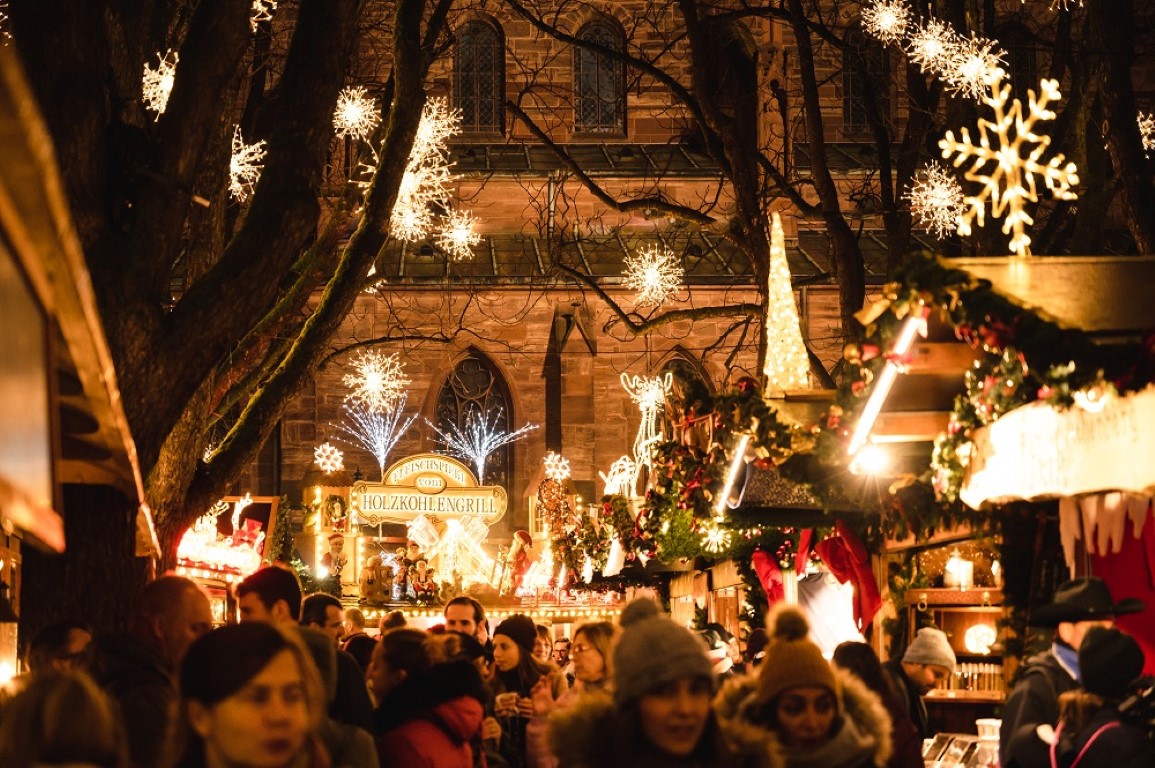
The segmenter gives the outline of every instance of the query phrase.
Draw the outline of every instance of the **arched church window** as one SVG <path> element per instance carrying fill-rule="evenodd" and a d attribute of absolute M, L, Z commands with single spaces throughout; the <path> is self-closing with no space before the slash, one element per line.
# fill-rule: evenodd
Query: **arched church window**
<path fill-rule="evenodd" d="M 607 52 L 578 46 L 574 51 L 575 113 L 575 128 L 579 131 L 603 133 L 625 133 L 625 102 L 624 67 L 620 61 Z M 577 35 L 580 40 L 598 45 L 605 49 L 620 51 L 624 48 L 623 36 L 616 26 L 607 21 L 596 21 L 585 25 Z"/>
<path fill-rule="evenodd" d="M 457 30 L 457 44 L 454 65 L 454 90 L 455 104 L 462 112 L 462 131 L 467 132 L 503 132 L 504 79 L 504 57 L 500 31 L 493 25 L 484 21 L 470 21 Z"/>
<path fill-rule="evenodd" d="M 490 429 L 508 432 L 512 425 L 511 402 L 504 378 L 489 359 L 475 349 L 458 362 L 441 387 L 435 409 L 434 422 L 441 431 L 453 424 L 463 431 L 472 424 L 485 425 Z M 488 485 L 499 485 L 508 489 L 512 474 L 512 445 L 506 445 L 496 450 L 486 458 L 483 482 Z M 438 437 L 436 441 L 437 451 L 448 452 L 445 443 Z M 475 469 L 468 457 L 465 462 Z"/>

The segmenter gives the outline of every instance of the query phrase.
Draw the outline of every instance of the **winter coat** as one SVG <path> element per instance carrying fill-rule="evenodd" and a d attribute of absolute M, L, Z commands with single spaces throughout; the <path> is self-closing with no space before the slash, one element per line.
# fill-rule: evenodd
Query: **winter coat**
<path fill-rule="evenodd" d="M 892 753 L 887 763 L 887 768 L 923 768 L 924 762 L 922 755 L 922 740 L 912 720 L 892 692 L 880 697 L 891 721 Z"/>
<path fill-rule="evenodd" d="M 1133 723 L 1121 720 L 1118 711 L 1112 706 L 1102 708 L 1078 733 L 1070 734 L 1059 728 L 1058 743 L 1055 747 L 1055 768 L 1150 768 L 1155 765 L 1155 745 L 1147 737 L 1144 729 Z M 1021 727 L 1010 741 L 1004 768 L 1052 768 L 1049 742 L 1054 740 L 1054 732 L 1050 729 L 1043 729 L 1028 724 Z M 1050 741 L 1044 741 L 1038 730 L 1046 730 Z M 1083 749 L 1087 750 L 1075 765 L 1075 761 Z M 1119 723 L 1104 729 L 1100 729 L 1113 723 Z"/>
<path fill-rule="evenodd" d="M 474 742 L 478 739 L 484 714 L 484 688 L 476 667 L 470 662 L 462 661 L 435 665 L 428 671 L 408 677 L 396 688 L 388 693 L 376 713 L 377 745 L 381 767 L 402 766 L 406 768 L 471 768 L 474 764 Z"/>
<path fill-rule="evenodd" d="M 755 702 L 759 682 L 757 674 L 735 679 L 725 685 L 716 698 L 714 707 L 722 724 L 731 727 L 741 723 L 758 731 L 769 749 L 781 753 L 786 768 L 884 768 L 892 753 L 891 721 L 880 698 L 855 676 L 844 670 L 833 668 L 840 683 L 842 694 L 841 712 L 832 739 L 817 750 L 803 751 L 789 748 L 782 744 L 777 731 L 763 721 L 762 707 Z"/>
<path fill-rule="evenodd" d="M 1055 725 L 1059 719 L 1058 699 L 1061 694 L 1077 688 L 1078 683 L 1057 660 L 1051 651 L 1029 658 L 1017 681 L 1010 692 L 1001 710 L 1000 749 L 1000 763 L 1006 763 L 1012 737 L 1026 726 L 1036 726 L 1042 724 Z"/>
<path fill-rule="evenodd" d="M 523 768 L 530 765 L 527 749 L 527 731 L 529 719 L 519 715 L 497 717 L 502 729 L 498 752 L 512 768 Z M 494 696 L 488 702 L 491 708 L 498 693 L 517 693 L 519 697 L 531 697 L 532 686 L 525 689 L 511 687 L 507 681 L 512 678 L 512 674 L 498 672 L 494 677 L 491 685 Z M 554 700 L 559 699 L 568 689 L 565 677 L 557 670 L 548 673 L 547 677 Z M 490 708 L 489 715 L 495 715 Z"/>
<path fill-rule="evenodd" d="M 785 768 L 775 743 L 765 738 L 764 733 L 741 722 L 724 723 L 711 712 L 712 726 L 707 728 L 700 753 L 684 759 L 675 758 L 656 749 L 646 743 L 637 725 L 616 709 L 610 696 L 604 693 L 591 693 L 580 697 L 574 705 L 556 712 L 550 718 L 549 741 L 551 750 L 558 757 L 560 768 L 730 768 Z"/>
<path fill-rule="evenodd" d="M 898 703 L 915 727 L 919 740 L 926 739 L 933 735 L 929 730 L 929 720 L 927 710 L 920 694 L 907 677 L 900 658 L 895 658 L 883 663 L 882 667 Z"/>
<path fill-rule="evenodd" d="M 98 637 L 94 645 L 92 672 L 94 679 L 118 705 L 125 728 L 132 764 L 138 768 L 152 768 L 160 764 L 175 732 L 178 698 L 175 679 L 158 650 L 131 633 Z"/>

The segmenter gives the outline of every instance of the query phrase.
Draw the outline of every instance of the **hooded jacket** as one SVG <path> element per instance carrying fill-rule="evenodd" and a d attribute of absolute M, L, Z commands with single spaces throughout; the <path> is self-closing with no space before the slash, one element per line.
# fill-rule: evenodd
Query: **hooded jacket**
<path fill-rule="evenodd" d="M 752 675 L 728 681 L 713 704 L 720 721 L 726 728 L 736 728 L 740 724 L 757 732 L 767 748 L 781 754 L 786 768 L 884 768 L 891 754 L 891 722 L 882 701 L 855 676 L 844 670 L 833 668 L 841 687 L 841 713 L 833 738 L 819 749 L 807 752 L 793 751 L 783 745 L 776 730 L 758 723 L 756 698 L 758 690 L 758 676 Z"/>
<path fill-rule="evenodd" d="M 467 660 L 436 665 L 424 673 L 409 677 L 387 694 L 375 713 L 378 751 L 382 766 L 405 766 L 409 768 L 472 768 L 474 761 L 473 743 L 478 735 L 484 714 L 483 704 L 484 690 L 477 668 Z"/>
<path fill-rule="evenodd" d="M 682 760 L 667 755 L 640 743 L 637 734 L 625 731 L 625 721 L 607 694 L 599 692 L 580 696 L 572 706 L 558 711 L 550 718 L 549 741 L 551 750 L 558 757 L 560 768 L 603 768 L 621 766 L 647 768 L 785 768 L 775 744 L 766 739 L 763 733 L 741 722 L 724 724 L 713 716 L 717 733 L 701 754 Z M 703 738 L 712 739 L 709 728 Z"/>

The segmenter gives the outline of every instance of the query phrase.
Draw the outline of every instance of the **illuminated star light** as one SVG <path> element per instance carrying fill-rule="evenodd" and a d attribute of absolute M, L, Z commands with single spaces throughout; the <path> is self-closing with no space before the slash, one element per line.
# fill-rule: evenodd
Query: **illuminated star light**
<path fill-rule="evenodd" d="M 1003 66 L 1007 55 L 996 42 L 973 34 L 968 38 L 955 36 L 949 60 L 945 65 L 941 75 L 949 90 L 956 94 L 980 100 L 986 92 L 986 81 L 990 72 Z"/>
<path fill-rule="evenodd" d="M 723 551 L 730 545 L 731 539 L 731 532 L 714 525 L 707 525 L 702 528 L 702 545 L 705 550 L 712 553 L 718 553 Z"/>
<path fill-rule="evenodd" d="M 959 220 L 965 209 L 963 190 L 953 173 L 936 161 L 931 161 L 925 165 L 905 198 L 910 204 L 912 213 L 916 219 L 916 225 L 935 234 L 940 239 L 957 230 Z"/>
<path fill-rule="evenodd" d="M 347 87 L 340 92 L 334 114 L 335 136 L 340 137 L 349 136 L 356 140 L 365 140 L 380 123 L 380 111 L 375 100 L 367 96 L 365 87 Z"/>
<path fill-rule="evenodd" d="M 1155 114 L 1139 111 L 1137 120 L 1144 150 L 1149 153 L 1153 149 L 1155 149 Z"/>
<path fill-rule="evenodd" d="M 437 246 L 447 253 L 452 260 L 456 261 L 471 260 L 474 255 L 474 248 L 481 243 L 481 235 L 475 231 L 477 221 L 469 211 L 451 211 L 440 220 L 439 229 L 436 239 Z"/>
<path fill-rule="evenodd" d="M 635 254 L 626 254 L 624 281 L 626 286 L 636 291 L 635 300 L 637 304 L 657 306 L 671 298 L 681 289 L 684 275 L 684 269 L 673 252 L 664 246 L 645 246 Z"/>
<path fill-rule="evenodd" d="M 272 21 L 272 13 L 276 10 L 279 0 L 253 0 L 250 22 L 252 31 L 256 32 L 260 23 Z"/>
<path fill-rule="evenodd" d="M 763 372 L 765 377 L 764 390 L 768 396 L 781 396 L 788 390 L 806 389 L 809 385 L 809 359 L 802 336 L 800 322 L 792 288 L 791 277 L 784 244 L 784 234 L 779 214 L 775 212 L 772 217 L 768 288 L 765 323 L 767 339 L 767 349 Z"/>
<path fill-rule="evenodd" d="M 940 75 L 946 73 L 961 39 L 948 24 L 931 18 L 924 26 L 918 27 L 908 38 L 905 45 L 905 50 L 910 60 L 919 66 L 926 73 Z"/>
<path fill-rule="evenodd" d="M 861 13 L 862 25 L 867 32 L 883 43 L 899 44 L 905 34 L 911 19 L 911 11 L 904 0 L 876 0 L 862 8 Z"/>
<path fill-rule="evenodd" d="M 472 462 L 475 468 L 479 483 L 483 483 L 487 458 L 494 451 L 507 444 L 523 438 L 532 430 L 537 429 L 537 425 L 528 423 L 512 433 L 496 429 L 502 415 L 500 409 L 490 419 L 479 414 L 470 413 L 463 427 L 449 422 L 442 428 L 426 420 L 445 444 L 451 453 Z"/>
<path fill-rule="evenodd" d="M 155 120 L 165 111 L 174 83 L 176 68 L 179 62 L 179 54 L 170 49 L 164 54 L 157 53 L 158 64 L 155 70 L 145 63 L 142 84 L 142 96 L 146 109 L 156 113 Z"/>
<path fill-rule="evenodd" d="M 343 468 L 343 453 L 338 449 L 329 443 L 325 442 L 315 448 L 314 454 L 316 462 L 321 471 L 326 474 L 339 471 Z"/>
<path fill-rule="evenodd" d="M 412 381 L 404 375 L 402 366 L 397 354 L 384 355 L 374 350 L 361 351 L 353 364 L 356 373 L 346 375 L 343 379 L 344 383 L 353 389 L 345 399 L 362 406 L 368 410 L 384 412 L 393 409 L 395 404 L 406 391 Z"/>
<path fill-rule="evenodd" d="M 959 219 L 958 234 L 970 235 L 972 222 L 977 219 L 978 226 L 984 226 L 986 200 L 990 199 L 992 219 L 1004 216 L 1002 233 L 1012 235 L 1009 250 L 1022 257 L 1029 256 L 1031 239 L 1026 233 L 1026 226 L 1034 223 L 1026 208 L 1026 202 L 1038 202 L 1038 177 L 1057 200 L 1074 200 L 1077 196 L 1070 187 L 1079 184 L 1075 163 L 1063 164 L 1064 156 L 1058 153 L 1045 163 L 1040 161 L 1050 146 L 1050 137 L 1034 133 L 1038 121 L 1055 119 L 1056 113 L 1047 106 L 1060 98 L 1058 82 L 1052 79 L 1042 79 L 1038 98 L 1033 90 L 1028 91 L 1028 106 L 1026 116 L 1019 99 L 1010 99 L 1011 86 L 1003 80 L 1004 72 L 997 68 L 987 76 L 987 92 L 982 101 L 994 111 L 994 120 L 979 119 L 978 143 L 973 142 L 966 127 L 962 128 L 960 140 L 956 140 L 953 131 L 948 131 L 939 143 L 944 160 L 956 156 L 953 163 L 956 168 L 969 160 L 974 162 L 965 173 L 965 179 L 983 184 L 980 193 L 964 198 L 967 209 Z M 992 137 L 998 144 L 992 149 Z"/>
<path fill-rule="evenodd" d="M 229 191 L 233 198 L 241 203 L 248 199 L 259 180 L 263 169 L 262 162 L 266 154 L 265 146 L 266 142 L 262 140 L 250 145 L 244 143 L 239 126 L 236 126 L 232 140 L 232 154 L 230 162 L 230 178 Z"/>
<path fill-rule="evenodd" d="M 544 470 L 546 478 L 559 482 L 563 482 L 570 477 L 570 468 L 569 461 L 561 455 L 553 451 L 549 451 L 544 458 Z"/>
<path fill-rule="evenodd" d="M 409 428 L 417 418 L 416 414 L 403 419 L 403 412 L 407 397 L 403 392 L 390 409 L 385 411 L 372 410 L 360 404 L 344 403 L 342 407 L 347 417 L 342 423 L 335 426 L 372 454 L 378 462 L 382 482 L 384 482 L 384 471 L 387 459 L 401 437 Z"/>

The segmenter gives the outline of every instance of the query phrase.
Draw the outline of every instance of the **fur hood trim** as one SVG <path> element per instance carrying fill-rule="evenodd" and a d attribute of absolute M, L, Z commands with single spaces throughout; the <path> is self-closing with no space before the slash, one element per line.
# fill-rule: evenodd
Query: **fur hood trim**
<path fill-rule="evenodd" d="M 549 726 L 549 741 L 552 753 L 561 757 L 561 765 L 565 768 L 600 768 L 623 756 L 614 754 L 620 743 L 614 738 L 620 718 L 609 695 L 599 692 L 582 694 L 571 707 L 557 711 L 551 716 Z M 717 755 L 710 764 L 719 768 L 785 768 L 776 743 L 768 742 L 759 730 L 744 723 L 724 723 L 718 718 L 718 725 L 722 739 L 731 752 L 729 760 Z M 656 765 L 660 763 L 641 759 L 637 764 Z"/>
<path fill-rule="evenodd" d="M 879 768 L 885 766 L 892 753 L 891 725 L 889 716 L 881 699 L 854 675 L 834 666 L 834 671 L 842 690 L 842 715 L 854 721 L 859 731 L 870 736 L 875 744 L 873 763 Z M 781 744 L 777 733 L 756 722 L 757 718 L 752 716 L 756 708 L 755 700 L 758 689 L 757 674 L 730 679 L 722 688 L 715 700 L 714 707 L 720 721 L 729 731 L 752 732 L 760 739 L 769 743 L 776 753 L 781 751 Z M 747 733 L 748 738 L 754 737 Z"/>

